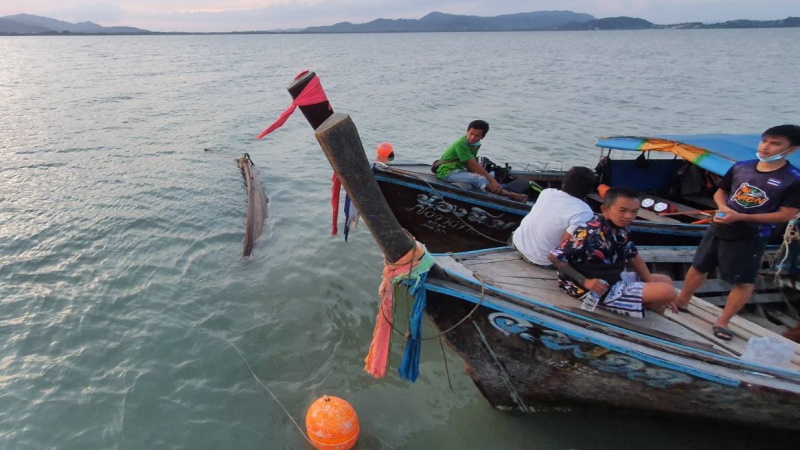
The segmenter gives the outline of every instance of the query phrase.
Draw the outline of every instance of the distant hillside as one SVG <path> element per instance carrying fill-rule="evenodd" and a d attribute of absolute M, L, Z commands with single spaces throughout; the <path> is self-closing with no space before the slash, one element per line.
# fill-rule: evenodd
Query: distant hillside
<path fill-rule="evenodd" d="M 559 30 L 635 30 L 650 29 L 654 27 L 654 24 L 644 19 L 628 17 L 617 17 L 598 19 L 580 23 L 572 23 L 559 27 Z"/>
<path fill-rule="evenodd" d="M 45 27 L 27 24 L 11 20 L 4 18 L 0 18 L 0 33 L 29 34 L 41 33 L 51 31 L 51 30 Z"/>
<path fill-rule="evenodd" d="M 800 27 L 800 17 L 787 17 L 786 19 L 770 21 L 738 20 L 729 21 L 713 24 L 704 24 L 703 28 L 775 28 Z"/>
<path fill-rule="evenodd" d="M 26 14 L 15 15 L 0 17 L 0 34 L 49 34 L 58 33 L 81 34 L 124 34 L 149 33 L 149 31 L 132 27 L 104 27 L 92 22 L 88 22 L 72 23 L 45 17 Z"/>
<path fill-rule="evenodd" d="M 359 24 L 344 22 L 329 26 L 307 27 L 303 32 L 310 33 L 359 33 L 382 32 L 433 32 L 456 31 L 511 31 L 551 29 L 573 22 L 578 23 L 586 22 L 595 19 L 591 15 L 566 11 L 541 11 L 535 12 L 513 14 L 490 17 L 469 16 L 448 14 L 434 11 L 418 20 L 412 19 L 378 19 L 367 23 Z"/>

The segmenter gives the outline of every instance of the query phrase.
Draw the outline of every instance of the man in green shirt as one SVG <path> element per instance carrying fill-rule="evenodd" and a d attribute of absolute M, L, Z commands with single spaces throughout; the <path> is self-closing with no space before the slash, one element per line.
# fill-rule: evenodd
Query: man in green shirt
<path fill-rule="evenodd" d="M 465 183 L 470 185 L 473 190 L 486 191 L 510 198 L 515 201 L 524 202 L 528 199 L 525 194 L 520 194 L 505 190 L 500 185 L 476 160 L 481 141 L 489 131 L 489 124 L 482 120 L 474 120 L 469 124 L 466 134 L 458 139 L 445 151 L 440 159 L 441 161 L 436 173 L 437 178 L 452 183 Z"/>

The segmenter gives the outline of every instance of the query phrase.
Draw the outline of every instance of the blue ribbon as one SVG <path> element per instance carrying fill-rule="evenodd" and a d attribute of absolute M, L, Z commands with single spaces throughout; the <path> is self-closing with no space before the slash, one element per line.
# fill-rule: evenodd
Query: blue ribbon
<path fill-rule="evenodd" d="M 346 242 L 348 241 L 349 231 L 350 231 L 349 224 L 350 201 L 350 197 L 346 193 L 344 205 L 345 218 L 344 233 L 344 238 Z"/>
<path fill-rule="evenodd" d="M 426 304 L 426 296 L 425 281 L 429 272 L 425 271 L 419 275 L 412 286 L 409 286 L 409 293 L 413 295 L 415 299 L 410 318 L 409 330 L 410 336 L 407 341 L 402 361 L 398 369 L 400 377 L 414 383 L 419 375 L 419 368 L 421 348 L 421 337 L 422 317 Z M 405 280 L 406 284 L 410 285 L 412 280 Z"/>

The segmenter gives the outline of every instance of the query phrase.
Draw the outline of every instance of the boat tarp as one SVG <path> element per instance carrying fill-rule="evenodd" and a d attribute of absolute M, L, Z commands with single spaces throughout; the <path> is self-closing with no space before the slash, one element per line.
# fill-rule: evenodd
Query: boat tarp
<path fill-rule="evenodd" d="M 704 169 L 722 176 L 735 162 L 756 159 L 756 151 L 761 138 L 761 134 L 705 134 L 703 135 L 666 135 L 649 137 L 643 136 L 627 136 L 605 137 L 596 140 L 597 147 L 619 150 L 636 151 L 658 151 L 672 153 Z M 795 153 L 786 158 L 796 167 L 800 167 L 800 155 Z"/>

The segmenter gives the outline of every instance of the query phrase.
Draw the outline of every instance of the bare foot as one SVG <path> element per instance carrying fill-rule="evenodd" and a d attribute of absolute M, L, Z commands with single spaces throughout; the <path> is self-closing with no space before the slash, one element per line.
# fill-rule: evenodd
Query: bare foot
<path fill-rule="evenodd" d="M 523 203 L 527 201 L 528 196 L 524 194 L 519 194 L 511 192 L 509 192 L 509 197 L 513 200 Z"/>

